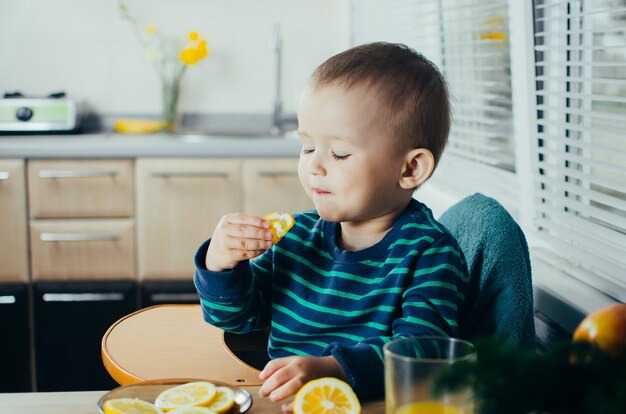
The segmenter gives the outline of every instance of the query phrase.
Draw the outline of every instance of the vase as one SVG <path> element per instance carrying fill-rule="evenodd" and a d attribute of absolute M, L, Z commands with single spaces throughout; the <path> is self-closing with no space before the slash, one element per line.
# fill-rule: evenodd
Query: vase
<path fill-rule="evenodd" d="M 162 113 L 161 115 L 163 124 L 163 128 L 165 131 L 174 132 L 179 121 L 178 106 L 180 91 L 181 78 L 177 76 L 172 79 L 162 80 Z"/>

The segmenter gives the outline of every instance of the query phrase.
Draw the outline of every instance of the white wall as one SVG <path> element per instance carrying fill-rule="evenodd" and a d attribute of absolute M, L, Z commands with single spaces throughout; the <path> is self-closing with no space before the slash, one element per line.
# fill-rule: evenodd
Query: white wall
<path fill-rule="evenodd" d="M 136 16 L 147 23 L 153 23 L 160 31 L 183 39 L 190 30 L 196 30 L 207 39 L 211 53 L 210 57 L 189 68 L 183 80 L 182 111 L 208 113 L 270 113 L 274 98 L 275 55 L 269 50 L 269 40 L 274 22 L 281 22 L 284 39 L 283 68 L 283 98 L 285 110 L 294 111 L 298 94 L 313 69 L 329 56 L 350 47 L 350 0 L 127 0 L 127 4 Z M 75 100 L 85 100 L 99 112 L 105 114 L 157 114 L 160 110 L 160 88 L 158 78 L 127 21 L 120 19 L 117 0 L 0 0 L 0 93 L 16 90 L 35 95 L 43 95 L 55 90 L 64 90 Z"/>

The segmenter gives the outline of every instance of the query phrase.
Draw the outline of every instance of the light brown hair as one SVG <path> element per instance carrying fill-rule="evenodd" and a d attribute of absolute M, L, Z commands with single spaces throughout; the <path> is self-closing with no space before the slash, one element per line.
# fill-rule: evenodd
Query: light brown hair
<path fill-rule="evenodd" d="M 437 164 L 446 145 L 451 121 L 451 113 L 448 92 L 445 80 L 436 66 L 421 54 L 403 44 L 376 42 L 354 47 L 331 57 L 319 66 L 312 75 L 312 87 L 332 84 L 349 88 L 364 87 L 375 93 L 380 101 L 380 119 L 385 121 L 392 135 L 408 143 L 414 148 L 426 148 L 432 152 Z"/>

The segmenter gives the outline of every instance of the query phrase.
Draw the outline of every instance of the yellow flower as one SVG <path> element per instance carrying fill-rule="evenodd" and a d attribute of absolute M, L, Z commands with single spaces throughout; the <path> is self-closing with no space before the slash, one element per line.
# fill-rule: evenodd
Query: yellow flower
<path fill-rule="evenodd" d="M 194 42 L 199 40 L 199 36 L 198 32 L 194 31 L 190 31 L 188 35 L 189 40 Z"/>
<path fill-rule="evenodd" d="M 207 41 L 204 39 L 200 41 L 196 47 L 196 53 L 198 57 L 198 59 L 201 59 L 207 57 L 209 53 L 207 45 Z"/>
<path fill-rule="evenodd" d="M 200 60 L 208 56 L 209 52 L 206 39 L 202 39 L 194 46 L 189 46 L 180 53 L 179 58 L 182 62 L 188 65 L 192 65 L 196 63 Z"/>
<path fill-rule="evenodd" d="M 149 35 L 154 35 L 156 31 L 156 29 L 154 25 L 152 24 L 148 24 L 145 29 L 146 33 Z"/>
<path fill-rule="evenodd" d="M 192 65 L 196 63 L 199 59 L 196 51 L 195 48 L 189 47 L 187 47 L 180 53 L 179 58 L 182 62 L 188 65 Z"/>

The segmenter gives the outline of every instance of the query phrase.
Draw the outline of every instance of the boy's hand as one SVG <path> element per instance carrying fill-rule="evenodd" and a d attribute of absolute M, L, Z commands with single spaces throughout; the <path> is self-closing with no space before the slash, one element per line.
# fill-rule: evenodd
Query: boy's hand
<path fill-rule="evenodd" d="M 259 374 L 259 378 L 265 380 L 259 391 L 260 397 L 269 397 L 273 401 L 280 401 L 296 394 L 301 387 L 310 380 L 328 376 L 346 380 L 344 370 L 335 357 L 331 356 L 317 357 L 290 356 L 272 360 L 264 367 L 263 371 Z M 283 412 L 291 412 L 293 407 L 293 400 L 282 405 Z"/>
<path fill-rule="evenodd" d="M 206 268 L 211 271 L 217 272 L 234 268 L 240 261 L 258 256 L 272 246 L 272 234 L 270 230 L 268 221 L 255 216 L 239 213 L 235 213 L 223 216 L 216 227 L 211 239 L 205 260 Z"/>

